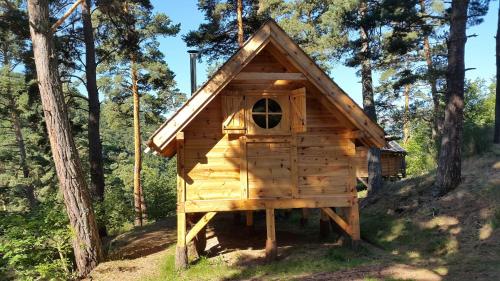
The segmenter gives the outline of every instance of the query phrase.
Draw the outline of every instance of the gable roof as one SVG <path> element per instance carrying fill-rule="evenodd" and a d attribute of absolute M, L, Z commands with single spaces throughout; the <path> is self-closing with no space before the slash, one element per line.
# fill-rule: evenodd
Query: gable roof
<path fill-rule="evenodd" d="M 384 146 L 381 150 L 382 152 L 386 152 L 397 153 L 405 155 L 407 154 L 407 151 L 396 142 L 397 141 L 392 140 L 387 142 L 386 146 Z"/>
<path fill-rule="evenodd" d="M 184 129 L 217 95 L 229 82 L 233 80 L 248 63 L 266 46 L 271 43 L 275 47 L 305 76 L 307 80 L 317 87 L 325 97 L 325 102 L 329 102 L 345 116 L 360 131 L 359 135 L 362 142 L 369 146 L 382 147 L 386 144 L 383 129 L 369 118 L 364 112 L 329 76 L 295 43 L 275 21 L 269 20 L 255 33 L 249 38 L 241 48 L 222 65 L 216 73 L 201 87 L 195 92 L 187 102 L 153 133 L 147 142 L 149 148 L 167 157 L 174 156 L 176 134 Z"/>

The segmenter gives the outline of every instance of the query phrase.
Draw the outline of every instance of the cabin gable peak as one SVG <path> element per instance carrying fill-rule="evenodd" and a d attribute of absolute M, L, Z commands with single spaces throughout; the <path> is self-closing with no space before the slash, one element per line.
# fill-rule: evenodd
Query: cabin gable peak
<path fill-rule="evenodd" d="M 274 93 L 281 88 L 290 89 L 287 100 L 294 96 L 299 98 L 294 103 L 290 101 L 290 109 L 283 109 L 298 118 L 288 118 L 289 121 L 280 123 L 281 130 L 298 132 L 305 131 L 304 118 L 292 112 L 299 111 L 302 103 L 304 109 L 301 114 L 305 114 L 305 85 L 316 89 L 322 103 L 343 115 L 344 119 L 355 127 L 358 140 L 365 145 L 371 147 L 384 147 L 385 141 L 383 129 L 369 118 L 357 104 L 296 44 L 275 21 L 269 19 L 258 31 L 252 35 L 238 51 L 226 61 L 212 77 L 191 96 L 188 101 L 154 132 L 147 142 L 149 149 L 164 156 L 170 157 L 174 155 L 176 150 L 176 136 L 198 116 L 220 93 L 224 91 L 223 98 L 229 96 L 238 96 L 238 93 L 231 95 L 231 84 L 244 83 L 251 81 L 275 81 L 276 86 L 271 90 L 260 89 L 260 91 Z M 222 129 L 224 133 L 252 133 L 251 129 L 246 127 L 244 132 L 233 125 L 237 120 L 234 113 L 222 112 L 224 119 Z M 277 61 L 276 66 L 270 63 L 263 67 L 259 67 L 251 63 L 254 59 L 263 57 L 267 53 Z M 278 102 L 286 97 L 274 95 Z M 267 114 L 265 118 L 268 123 L 273 114 Z M 252 105 L 260 101 L 260 98 L 253 98 Z M 267 109 L 272 101 L 266 100 L 264 102 Z M 235 100 L 227 101 L 239 106 L 237 98 Z M 260 128 L 254 128 L 254 133 L 259 133 Z M 250 118 L 245 112 L 242 118 Z M 231 131 L 230 126 L 237 129 Z M 279 64 L 282 69 L 276 68 Z M 246 112 L 252 110 L 248 107 Z"/>

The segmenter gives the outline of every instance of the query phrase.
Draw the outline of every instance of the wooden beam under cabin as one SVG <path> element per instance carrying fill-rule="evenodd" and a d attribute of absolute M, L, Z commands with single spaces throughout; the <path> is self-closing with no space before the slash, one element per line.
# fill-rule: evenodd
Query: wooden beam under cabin
<path fill-rule="evenodd" d="M 301 73 L 284 73 L 286 72 L 281 73 L 249 72 L 241 72 L 233 79 L 236 80 L 306 80 L 306 77 Z"/>
<path fill-rule="evenodd" d="M 322 213 L 324 213 L 330 217 L 345 233 L 351 236 L 352 236 L 353 233 L 350 225 L 342 218 L 337 214 L 329 207 L 324 207 L 326 208 L 322 208 Z"/>
<path fill-rule="evenodd" d="M 244 200 L 232 199 L 210 200 L 192 200 L 181 203 L 178 203 L 178 209 L 187 212 L 238 211 L 249 210 L 262 210 L 270 208 L 277 209 L 302 208 L 318 208 L 334 206 L 339 207 L 350 207 L 356 198 L 350 194 L 344 194 L 346 195 L 325 196 L 318 198 L 303 199 L 299 198 L 295 199 L 248 199 Z"/>
<path fill-rule="evenodd" d="M 194 239 L 200 230 L 207 225 L 210 220 L 216 215 L 216 212 L 208 212 L 190 229 L 186 236 L 186 244 L 190 242 L 193 238 Z"/>

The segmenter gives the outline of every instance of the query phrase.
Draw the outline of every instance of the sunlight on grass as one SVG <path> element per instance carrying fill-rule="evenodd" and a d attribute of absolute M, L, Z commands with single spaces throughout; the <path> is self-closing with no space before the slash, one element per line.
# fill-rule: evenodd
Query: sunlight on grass
<path fill-rule="evenodd" d="M 175 246 L 171 246 L 168 250 L 157 275 L 144 279 L 144 281 L 175 280 L 212 280 L 257 278 L 256 279 L 266 278 L 285 280 L 295 277 L 321 272 L 331 272 L 354 267 L 371 262 L 368 251 L 363 249 L 355 251 L 342 247 L 321 250 L 313 259 L 309 256 L 304 254 L 299 251 L 274 262 L 268 263 L 257 262 L 248 266 L 228 266 L 222 259 L 217 257 L 209 259 L 203 257 L 198 260 L 193 262 L 185 271 L 176 271 L 174 268 L 174 258 Z"/>

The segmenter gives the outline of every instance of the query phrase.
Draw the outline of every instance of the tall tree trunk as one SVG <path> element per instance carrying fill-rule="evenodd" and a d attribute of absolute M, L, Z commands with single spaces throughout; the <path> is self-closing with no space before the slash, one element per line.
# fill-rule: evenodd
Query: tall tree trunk
<path fill-rule="evenodd" d="M 375 122 L 377 122 L 377 118 L 375 106 L 372 79 L 372 72 L 371 59 L 368 30 L 366 26 L 360 25 L 360 35 L 362 42 L 360 53 L 362 61 L 361 62 L 361 79 L 362 85 L 363 107 L 366 114 Z M 368 167 L 368 194 L 376 193 L 381 189 L 382 183 L 380 153 L 380 149 L 376 148 L 370 148 L 367 155 Z M 365 0 L 360 3 L 360 14 L 362 18 L 366 16 L 367 4 Z"/>
<path fill-rule="evenodd" d="M 433 104 L 433 117 L 432 138 L 435 144 L 437 144 L 441 136 L 443 123 L 442 112 L 440 104 L 440 95 L 437 89 L 437 82 L 436 75 L 432 59 L 432 54 L 430 46 L 429 38 L 426 34 L 423 38 L 424 55 L 426 60 L 428 75 L 428 81 L 431 88 L 431 93 Z M 421 13 L 425 14 L 425 0 L 419 0 L 420 3 Z"/>
<path fill-rule="evenodd" d="M 73 248 L 77 268 L 80 276 L 86 276 L 102 259 L 103 255 L 94 214 L 89 194 L 77 149 L 72 135 L 58 71 L 53 45 L 53 40 L 49 18 L 49 0 L 28 0 L 29 24 L 38 82 L 44 114 L 54 162 L 70 223 L 72 228 Z"/>
<path fill-rule="evenodd" d="M 496 80 L 496 93 L 495 114 L 495 118 L 494 139 L 494 143 L 499 144 L 500 144 L 500 85 L 499 81 L 500 73 L 500 7 L 499 5 L 498 16 L 497 30 L 496 39 Z"/>
<path fill-rule="evenodd" d="M 105 186 L 103 165 L 102 148 L 100 137 L 100 105 L 96 77 L 96 68 L 95 47 L 91 17 L 91 0 L 86 0 L 82 2 L 82 15 L 84 39 L 86 52 L 85 53 L 86 59 L 85 68 L 88 97 L 88 104 L 89 110 L 88 125 L 89 158 L 90 168 L 91 190 L 93 191 L 98 202 L 102 203 L 104 199 Z M 107 235 L 106 225 L 99 225 L 99 233 L 102 237 Z"/>
<path fill-rule="evenodd" d="M 26 151 L 19 114 L 15 100 L 15 99 L 12 95 L 10 101 L 11 113 L 11 117 L 15 136 L 17 145 L 19 150 L 20 161 L 19 163 L 23 173 L 23 177 L 29 182 L 24 186 L 24 192 L 30 208 L 32 210 L 38 205 L 38 201 L 35 195 L 34 191 L 34 187 L 30 180 L 30 173 L 29 168 L 27 162 Z"/>
<path fill-rule="evenodd" d="M 410 86 L 411 85 L 407 84 L 404 87 L 404 92 L 405 102 L 404 107 L 403 126 L 403 143 L 406 144 L 408 143 L 410 136 L 410 130 L 409 126 L 410 121 L 409 114 L 409 102 Z"/>
<path fill-rule="evenodd" d="M 141 178 L 142 159 L 141 148 L 140 116 L 140 99 L 138 91 L 138 77 L 136 59 L 135 55 L 131 55 L 131 78 L 132 84 L 133 106 L 134 130 L 134 157 L 134 196 L 135 218 L 135 226 L 143 226 L 143 221 L 144 211 L 143 209 L 144 201 L 142 193 Z"/>
<path fill-rule="evenodd" d="M 242 0 L 237 0 L 237 15 L 238 33 L 238 41 L 239 47 L 242 47 L 244 42 L 243 22 L 242 12 L 243 10 L 243 5 Z"/>
<path fill-rule="evenodd" d="M 466 33 L 467 12 L 469 1 L 453 0 L 451 6 L 450 33 L 448 43 L 448 52 L 447 85 L 445 114 L 443 126 L 443 132 L 437 170 L 436 181 L 433 192 L 435 196 L 440 196 L 445 194 L 457 186 L 461 181 L 461 149 L 463 134 L 464 87 L 465 68 L 464 59 L 465 46 L 467 38 Z"/>

